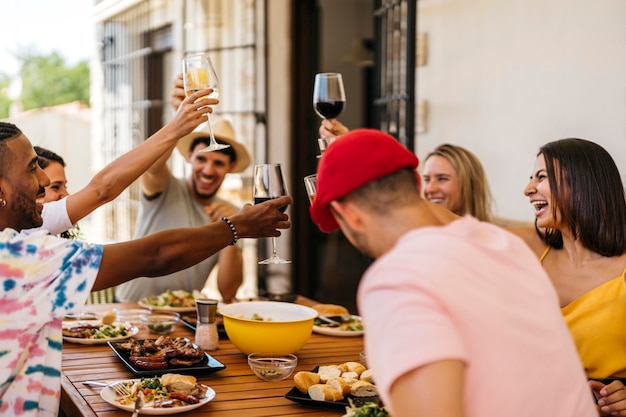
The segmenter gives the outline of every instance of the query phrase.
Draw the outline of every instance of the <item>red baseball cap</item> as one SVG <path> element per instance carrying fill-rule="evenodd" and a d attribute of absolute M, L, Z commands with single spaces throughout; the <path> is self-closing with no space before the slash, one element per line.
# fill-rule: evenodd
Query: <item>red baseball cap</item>
<path fill-rule="evenodd" d="M 342 135 L 330 144 L 323 154 L 319 162 L 317 173 L 316 192 L 314 200 L 309 209 L 311 218 L 323 232 L 331 232 L 340 228 L 330 209 L 330 203 L 343 197 L 355 190 L 374 180 L 388 175 L 403 169 L 416 169 L 418 165 L 418 158 L 391 135 L 375 129 L 356 129 Z"/>

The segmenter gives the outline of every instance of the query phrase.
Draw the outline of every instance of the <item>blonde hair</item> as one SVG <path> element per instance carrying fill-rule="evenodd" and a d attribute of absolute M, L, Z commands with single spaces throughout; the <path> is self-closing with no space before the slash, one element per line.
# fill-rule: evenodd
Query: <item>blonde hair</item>
<path fill-rule="evenodd" d="M 445 158 L 451 164 L 458 174 L 461 185 L 462 201 L 462 212 L 457 214 L 462 215 L 469 214 L 482 221 L 492 222 L 492 196 L 483 167 L 478 158 L 470 151 L 462 147 L 450 144 L 442 144 L 425 157 L 425 161 L 432 156 L 439 156 Z"/>

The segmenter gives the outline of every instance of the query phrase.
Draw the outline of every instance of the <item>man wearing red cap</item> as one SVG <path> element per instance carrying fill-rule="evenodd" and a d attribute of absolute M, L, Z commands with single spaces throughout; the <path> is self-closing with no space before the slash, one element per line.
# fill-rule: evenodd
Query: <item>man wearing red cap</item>
<path fill-rule="evenodd" d="M 554 288 L 536 258 L 523 241 L 498 227 L 467 216 L 460 218 L 443 208 L 420 197 L 417 157 L 389 135 L 372 129 L 358 129 L 342 135 L 327 148 L 319 163 L 315 199 L 310 208 L 311 219 L 325 232 L 341 229 L 352 244 L 375 261 L 362 278 L 356 300 L 366 328 L 365 349 L 381 398 L 394 417 L 441 416 L 573 417 L 597 415 L 581 364 L 570 334 L 563 320 Z"/>

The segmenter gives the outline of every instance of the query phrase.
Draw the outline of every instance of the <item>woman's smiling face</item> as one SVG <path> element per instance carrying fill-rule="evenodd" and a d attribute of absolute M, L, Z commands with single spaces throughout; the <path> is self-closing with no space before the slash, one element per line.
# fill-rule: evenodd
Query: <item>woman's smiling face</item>
<path fill-rule="evenodd" d="M 557 228 L 561 217 L 557 209 L 554 205 L 544 157 L 541 153 L 536 159 L 530 180 L 523 193 L 529 198 L 530 203 L 535 209 L 536 225 L 541 228 Z M 556 223 L 555 220 L 555 213 L 556 215 Z"/>
<path fill-rule="evenodd" d="M 463 210 L 463 195 L 461 182 L 458 173 L 450 162 L 444 157 L 437 155 L 431 155 L 425 162 L 424 169 L 422 174 L 424 195 L 429 201 L 443 206 L 458 215 L 464 215 Z"/>

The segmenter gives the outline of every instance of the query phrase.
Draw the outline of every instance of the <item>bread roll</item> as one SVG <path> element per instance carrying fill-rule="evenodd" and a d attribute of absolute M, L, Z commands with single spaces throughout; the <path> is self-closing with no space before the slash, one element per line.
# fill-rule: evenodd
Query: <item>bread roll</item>
<path fill-rule="evenodd" d="M 337 389 L 330 385 L 324 384 L 316 384 L 309 387 L 308 392 L 309 396 L 314 400 L 319 401 L 339 401 L 344 398 L 342 394 Z"/>
<path fill-rule="evenodd" d="M 351 392 L 351 385 L 348 381 L 343 378 L 339 377 L 335 377 L 337 378 L 332 378 L 328 380 L 326 384 L 334 387 L 335 388 L 345 396 L 345 395 L 349 395 Z"/>
<path fill-rule="evenodd" d="M 313 385 L 320 383 L 320 376 L 318 373 L 306 371 L 299 371 L 294 376 L 294 382 L 296 387 L 301 393 L 306 394 L 308 393 L 308 388 Z"/>
<path fill-rule="evenodd" d="M 358 380 L 359 379 L 359 375 L 355 372 L 347 371 L 349 372 L 342 372 L 341 377 L 345 378 L 356 379 Z"/>
<path fill-rule="evenodd" d="M 338 366 L 342 369 L 343 372 L 354 372 L 357 374 L 357 378 L 360 377 L 361 373 L 366 370 L 366 367 L 362 364 L 358 362 L 346 362 Z"/>
<path fill-rule="evenodd" d="M 376 386 L 368 382 L 359 380 L 351 386 L 351 395 L 358 397 L 369 397 L 374 396 L 378 394 Z"/>
<path fill-rule="evenodd" d="M 160 379 L 163 386 L 167 388 L 168 391 L 174 391 L 183 393 L 188 394 L 194 390 L 197 381 L 195 377 L 190 375 L 172 374 L 163 374 Z"/>
<path fill-rule="evenodd" d="M 319 367 L 317 372 L 320 376 L 320 382 L 325 383 L 330 379 L 336 377 L 340 377 L 342 373 L 341 369 L 336 365 L 324 365 Z"/>
<path fill-rule="evenodd" d="M 359 381 L 359 379 L 353 378 L 347 378 L 342 376 L 341 379 L 350 386 L 351 386 L 355 383 Z"/>
<path fill-rule="evenodd" d="M 116 319 L 116 314 L 113 310 L 109 310 L 103 314 L 101 321 L 103 325 L 104 324 L 109 325 L 114 323 Z"/>
<path fill-rule="evenodd" d="M 366 370 L 362 372 L 359 378 L 360 380 L 371 383 L 375 383 L 374 382 L 371 370 L 370 369 L 366 369 Z"/>
<path fill-rule="evenodd" d="M 344 307 L 339 305 L 331 304 L 318 304 L 311 307 L 314 309 L 321 315 L 328 316 L 333 316 L 350 315 L 349 311 Z"/>

